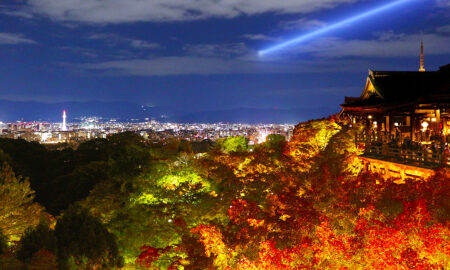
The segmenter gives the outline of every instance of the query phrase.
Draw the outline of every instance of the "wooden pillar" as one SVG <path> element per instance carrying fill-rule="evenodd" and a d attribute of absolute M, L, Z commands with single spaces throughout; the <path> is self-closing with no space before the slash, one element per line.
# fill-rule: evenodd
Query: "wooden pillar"
<path fill-rule="evenodd" d="M 447 119 L 445 117 L 443 120 L 443 129 L 444 135 L 448 133 Z"/>
<path fill-rule="evenodd" d="M 394 124 L 394 119 L 392 114 L 390 114 L 389 117 L 389 134 L 391 138 L 395 133 L 393 132 Z"/>
<path fill-rule="evenodd" d="M 437 109 L 435 113 L 437 126 L 436 130 L 437 130 L 438 135 L 442 135 L 440 127 L 441 123 L 441 118 L 440 109 Z"/>
<path fill-rule="evenodd" d="M 391 128 L 390 125 L 390 115 L 386 115 L 385 118 L 385 135 L 388 137 L 390 137 Z"/>
<path fill-rule="evenodd" d="M 410 124 L 411 128 L 410 126 L 410 133 L 411 131 L 410 137 L 411 141 L 414 141 L 415 139 L 415 111 L 414 106 L 412 110 L 411 111 Z"/>

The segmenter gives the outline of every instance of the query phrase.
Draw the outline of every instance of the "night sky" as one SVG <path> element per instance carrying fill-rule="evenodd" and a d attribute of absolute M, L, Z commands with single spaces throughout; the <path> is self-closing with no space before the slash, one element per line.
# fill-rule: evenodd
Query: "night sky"
<path fill-rule="evenodd" d="M 359 96 L 364 86 L 368 70 L 418 70 L 420 39 L 425 40 L 425 68 L 432 71 L 450 62 L 450 0 L 413 0 L 401 6 L 268 56 L 259 57 L 257 51 L 393 1 L 367 0 L 23 0 L 1 0 L 0 8 L 0 99 L 19 101 L 59 102 L 74 101 L 128 101 L 150 106 L 177 108 L 184 111 L 214 110 L 236 108 L 304 108 L 337 107 L 346 96 Z"/>

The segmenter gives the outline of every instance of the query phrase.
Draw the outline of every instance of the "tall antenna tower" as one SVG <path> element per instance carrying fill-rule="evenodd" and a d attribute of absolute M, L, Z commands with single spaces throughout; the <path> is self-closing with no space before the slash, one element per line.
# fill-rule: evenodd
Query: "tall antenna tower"
<path fill-rule="evenodd" d="M 61 130 L 63 131 L 67 131 L 66 120 L 66 116 L 67 118 L 66 114 L 66 110 L 63 110 L 63 114 L 62 117 L 63 119 L 62 126 Z"/>
<path fill-rule="evenodd" d="M 426 71 L 424 67 L 424 52 L 423 39 L 421 42 L 421 47 L 420 62 L 420 67 L 419 71 L 421 72 L 425 72 Z"/>

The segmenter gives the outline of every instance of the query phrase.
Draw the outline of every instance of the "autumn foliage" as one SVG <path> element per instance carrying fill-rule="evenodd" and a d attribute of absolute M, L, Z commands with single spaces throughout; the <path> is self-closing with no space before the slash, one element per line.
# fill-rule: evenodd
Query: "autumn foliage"
<path fill-rule="evenodd" d="M 141 247 L 141 252 L 137 258 L 137 262 L 142 266 L 150 267 L 152 263 L 158 259 L 161 255 L 163 253 L 164 249 L 159 249 L 144 245 L 144 246 Z"/>
<path fill-rule="evenodd" d="M 295 129 L 293 138 L 289 141 L 278 135 L 270 135 L 265 143 L 249 146 L 245 137 L 221 139 L 214 145 L 209 141 L 208 152 L 195 154 L 189 142 L 173 139 L 157 143 L 149 143 L 136 134 L 126 133 L 82 143 L 78 149 L 51 150 L 17 141 L 0 141 L 0 159 L 6 162 L 0 173 L 0 268 L 5 265 L 8 269 L 121 269 L 166 269 L 170 270 L 223 269 L 249 270 L 254 269 L 383 269 L 450 269 L 450 199 L 449 168 L 438 168 L 430 179 L 399 181 L 364 172 L 359 156 L 363 148 L 353 140 L 359 127 L 353 127 L 337 118 L 331 118 L 301 123 Z M 46 176 L 51 180 L 45 180 L 43 167 L 62 169 Z M 32 160 L 24 154 L 23 147 L 34 153 Z M 55 215 L 54 219 L 47 213 L 47 209 Z"/>
<path fill-rule="evenodd" d="M 446 269 L 450 267 L 450 241 L 448 196 L 449 192 L 449 180 L 444 170 L 438 171 L 434 177 L 425 181 L 408 181 L 403 184 L 397 184 L 374 175 L 361 173 L 357 157 L 361 150 L 354 142 L 354 130 L 333 118 L 301 124 L 296 128 L 293 140 L 289 142 L 281 140 L 276 144 L 265 144 L 257 146 L 250 152 L 215 151 L 198 161 L 206 181 L 218 188 L 211 211 L 223 212 L 224 216 L 219 223 L 217 219 L 186 227 L 186 241 L 198 241 L 203 248 L 203 253 L 194 253 L 192 243 L 181 242 L 178 247 L 187 254 L 196 254 L 197 258 L 187 256 L 181 265 L 186 269 L 196 269 L 195 264 L 203 256 L 203 262 L 209 262 L 210 269 L 369 269 Z M 158 259 L 160 249 L 146 247 L 139 257 L 148 257 L 150 264 Z"/>

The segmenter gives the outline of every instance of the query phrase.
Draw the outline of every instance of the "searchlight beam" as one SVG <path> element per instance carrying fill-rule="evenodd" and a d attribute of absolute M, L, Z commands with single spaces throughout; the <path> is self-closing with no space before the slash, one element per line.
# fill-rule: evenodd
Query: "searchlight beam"
<path fill-rule="evenodd" d="M 271 53 L 308 40 L 325 33 L 348 25 L 363 19 L 374 15 L 387 10 L 392 9 L 413 0 L 399 0 L 394 2 L 393 2 L 371 10 L 344 20 L 328 26 L 324 27 L 312 32 L 282 43 L 266 49 L 259 51 L 258 53 L 261 57 Z"/>

